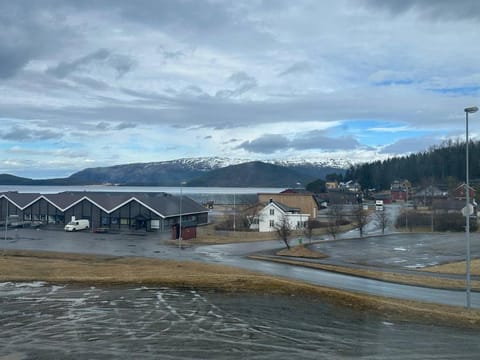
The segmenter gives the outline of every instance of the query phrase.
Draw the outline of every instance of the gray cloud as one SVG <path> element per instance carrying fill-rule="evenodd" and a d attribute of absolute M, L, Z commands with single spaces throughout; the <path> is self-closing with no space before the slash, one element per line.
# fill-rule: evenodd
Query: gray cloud
<path fill-rule="evenodd" d="M 323 131 L 314 130 L 300 137 L 295 138 L 291 143 L 291 147 L 298 150 L 320 149 L 327 150 L 349 150 L 354 149 L 362 145 L 352 136 L 331 137 L 325 136 Z"/>
<path fill-rule="evenodd" d="M 135 128 L 137 127 L 137 125 L 133 123 L 129 122 L 122 122 L 114 127 L 115 130 L 121 130 Z"/>
<path fill-rule="evenodd" d="M 439 95 L 414 91 L 407 96 L 407 89 L 383 88 L 370 88 L 367 95 L 363 89 L 354 89 L 329 95 L 320 94 L 313 96 L 294 97 L 287 99 L 266 99 L 262 101 L 236 101 L 232 99 L 212 96 L 192 97 L 180 93 L 174 96 L 167 96 L 150 92 L 134 91 L 124 91 L 134 97 L 131 101 L 113 101 L 106 98 L 101 103 L 90 106 L 79 106 L 67 105 L 59 108 L 42 105 L 28 104 L 21 107 L 0 104 L 0 113 L 5 117 L 16 118 L 47 119 L 66 126 L 80 126 L 95 119 L 113 123 L 117 122 L 165 125 L 183 128 L 195 125 L 203 128 L 224 129 L 252 126 L 260 124 L 282 122 L 322 120 L 327 121 L 340 121 L 346 119 L 388 119 L 393 122 L 398 121 L 416 126 L 420 121 L 424 128 L 445 126 L 450 127 L 452 123 L 452 109 L 464 109 L 464 99 L 456 97 L 442 97 L 442 102 L 434 102 Z M 462 119 L 461 110 L 457 118 Z"/>
<path fill-rule="evenodd" d="M 35 130 L 20 126 L 14 126 L 7 131 L 0 133 L 0 137 L 5 140 L 10 141 L 17 141 L 24 142 L 28 141 L 45 140 L 57 139 L 62 138 L 62 134 L 54 131 L 48 130 Z"/>
<path fill-rule="evenodd" d="M 280 77 L 287 75 L 294 75 L 302 73 L 309 73 L 313 72 L 314 68 L 313 68 L 312 64 L 306 61 L 302 61 L 304 62 L 299 62 L 295 63 L 280 73 L 279 74 Z"/>
<path fill-rule="evenodd" d="M 428 149 L 432 146 L 439 143 L 439 139 L 434 137 L 428 136 L 417 138 L 409 138 L 401 139 L 392 144 L 386 146 L 381 149 L 380 153 L 397 155 L 424 151 Z"/>
<path fill-rule="evenodd" d="M 249 152 L 255 153 L 270 154 L 288 148 L 289 140 L 285 136 L 281 135 L 264 135 L 254 140 L 250 141 L 246 141 L 239 145 L 236 149 L 243 149 Z"/>
<path fill-rule="evenodd" d="M 324 135 L 322 131 L 311 131 L 311 132 L 298 136 L 291 140 L 284 135 L 272 134 L 266 134 L 252 141 L 246 141 L 237 146 L 236 148 L 245 150 L 252 153 L 271 154 L 283 150 L 285 151 L 290 149 L 299 150 L 316 150 L 314 149 L 331 151 L 342 150 L 352 150 L 362 146 L 356 139 L 351 136 L 335 137 L 329 137 Z"/>
<path fill-rule="evenodd" d="M 119 54 L 115 55 L 110 56 L 109 60 L 109 64 L 117 71 L 117 77 L 121 77 L 132 70 L 136 65 L 136 61 L 132 58 L 128 56 Z"/>
<path fill-rule="evenodd" d="M 52 150 L 44 150 L 25 148 L 15 147 L 6 150 L 7 153 L 12 154 L 16 154 L 27 155 L 31 157 L 40 156 L 52 156 L 50 157 L 61 156 L 71 158 L 84 158 L 88 155 L 84 152 L 78 151 L 74 151 L 70 149 L 64 148 Z"/>
<path fill-rule="evenodd" d="M 216 93 L 216 97 L 222 98 L 226 98 L 238 96 L 243 94 L 256 87 L 257 86 L 257 82 L 255 78 L 249 75 L 242 71 L 233 74 L 228 78 L 228 82 L 232 84 L 235 87 L 232 89 L 225 89 L 221 90 Z"/>
<path fill-rule="evenodd" d="M 480 3 L 476 0 L 459 0 L 455 1 L 445 0 L 428 1 L 420 0 L 391 0 L 387 1 L 377 0 L 364 0 L 367 4 L 373 7 L 389 11 L 393 15 L 402 14 L 409 11 L 413 11 L 417 12 L 424 17 L 439 20 L 464 19 L 480 19 Z"/>
<path fill-rule="evenodd" d="M 76 81 L 74 82 L 76 83 L 84 86 L 94 90 L 102 90 L 102 91 L 110 89 L 110 86 L 106 83 L 102 81 L 100 81 L 90 77 L 80 76 L 72 76 L 72 80 Z"/>
<path fill-rule="evenodd" d="M 181 58 L 186 56 L 186 54 L 182 51 L 181 50 L 171 51 L 166 50 L 163 46 L 159 46 L 158 51 L 159 49 L 159 51 L 165 59 L 170 60 L 177 60 Z"/>
<path fill-rule="evenodd" d="M 106 60 L 110 56 L 110 52 L 106 49 L 99 49 L 99 50 L 73 61 L 69 62 L 61 61 L 57 66 L 46 69 L 48 70 L 46 72 L 59 78 L 64 78 L 83 66 L 88 65 L 94 62 L 99 61 Z"/>
<path fill-rule="evenodd" d="M 27 64 L 30 59 L 31 55 L 29 49 L 15 48 L 17 49 L 10 49 L 3 46 L 0 49 L 0 79 L 3 78 L 3 79 L 8 78 L 13 76 L 21 69 Z"/>
<path fill-rule="evenodd" d="M 116 130 L 121 130 L 138 127 L 136 126 L 138 125 L 130 122 L 122 122 L 114 126 L 112 124 L 105 122 L 99 122 L 95 127 L 96 129 L 101 131 Z"/>
<path fill-rule="evenodd" d="M 101 49 L 70 62 L 61 61 L 57 66 L 48 68 L 47 73 L 62 79 L 79 70 L 84 69 L 93 64 L 105 64 L 115 69 L 117 73 L 117 77 L 120 77 L 131 70 L 135 66 L 135 61 L 128 56 L 113 54 L 108 49 Z"/>
<path fill-rule="evenodd" d="M 94 127 L 98 130 L 102 131 L 110 129 L 110 124 L 106 122 L 101 122 L 99 123 Z"/>
<path fill-rule="evenodd" d="M 31 60 L 40 58 L 51 51 L 60 48 L 65 45 L 67 40 L 76 41 L 75 35 L 69 26 L 65 23 L 65 19 L 55 11 L 48 11 L 48 3 L 45 10 L 38 2 L 22 1 L 2 1 L 0 15 L 0 79 L 6 79 L 14 76 L 28 64 Z"/>

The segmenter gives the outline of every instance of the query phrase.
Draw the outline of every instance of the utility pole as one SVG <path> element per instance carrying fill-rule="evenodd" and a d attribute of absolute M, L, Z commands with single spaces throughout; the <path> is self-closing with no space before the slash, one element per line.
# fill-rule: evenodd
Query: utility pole
<path fill-rule="evenodd" d="M 10 200 L 6 199 L 6 208 L 5 225 L 5 235 L 4 237 L 6 242 L 7 238 L 7 230 L 8 226 L 9 210 L 9 201 Z"/>

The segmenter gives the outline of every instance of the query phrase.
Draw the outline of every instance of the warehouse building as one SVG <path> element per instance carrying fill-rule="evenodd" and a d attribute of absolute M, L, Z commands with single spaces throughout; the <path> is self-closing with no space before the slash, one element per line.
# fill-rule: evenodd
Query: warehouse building
<path fill-rule="evenodd" d="M 208 210 L 187 196 L 175 196 L 166 193 L 120 192 L 85 192 L 64 192 L 51 194 L 8 192 L 0 193 L 0 220 L 4 225 L 7 218 L 10 225 L 40 225 L 63 226 L 73 218 L 90 220 L 91 229 L 120 230 L 141 230 L 167 232 L 180 223 L 180 213 L 182 226 L 194 226 L 208 224 Z"/>

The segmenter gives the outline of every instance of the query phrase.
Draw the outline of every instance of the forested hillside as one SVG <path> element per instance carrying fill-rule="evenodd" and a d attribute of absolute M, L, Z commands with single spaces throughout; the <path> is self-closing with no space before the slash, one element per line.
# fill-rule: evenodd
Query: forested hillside
<path fill-rule="evenodd" d="M 305 184 L 313 179 L 313 176 L 305 175 L 285 167 L 272 164 L 265 163 L 258 161 L 254 161 L 230 166 L 210 171 L 202 176 L 187 182 L 187 186 L 195 186 L 240 187 L 297 187 L 299 182 Z"/>
<path fill-rule="evenodd" d="M 346 172 L 345 178 L 350 179 L 357 180 L 363 188 L 374 188 L 378 190 L 389 189 L 392 182 L 397 179 L 408 179 L 413 185 L 420 185 L 423 183 L 449 184 L 456 181 L 463 181 L 465 178 L 465 154 L 466 150 L 464 142 L 456 141 L 448 141 L 437 147 L 432 148 L 426 152 L 413 154 L 403 157 L 353 166 Z M 470 179 L 480 179 L 480 141 L 470 142 L 469 149 Z"/>

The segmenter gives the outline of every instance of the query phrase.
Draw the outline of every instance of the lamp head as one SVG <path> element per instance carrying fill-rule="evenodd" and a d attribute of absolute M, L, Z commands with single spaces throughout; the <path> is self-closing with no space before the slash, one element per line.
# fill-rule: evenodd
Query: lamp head
<path fill-rule="evenodd" d="M 478 107 L 476 106 L 471 106 L 473 107 L 468 107 L 463 110 L 467 113 L 474 113 L 478 111 Z"/>

